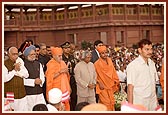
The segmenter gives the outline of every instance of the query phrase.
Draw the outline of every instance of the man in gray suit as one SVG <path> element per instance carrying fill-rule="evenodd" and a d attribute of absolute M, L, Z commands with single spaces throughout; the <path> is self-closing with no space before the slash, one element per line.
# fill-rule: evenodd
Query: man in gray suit
<path fill-rule="evenodd" d="M 100 57 L 98 52 L 96 48 L 99 47 L 97 46 L 102 46 L 103 44 L 104 43 L 100 40 L 96 40 L 94 43 L 94 48 L 95 48 L 92 52 L 92 56 L 91 61 L 93 63 L 95 63 L 99 58 Z"/>

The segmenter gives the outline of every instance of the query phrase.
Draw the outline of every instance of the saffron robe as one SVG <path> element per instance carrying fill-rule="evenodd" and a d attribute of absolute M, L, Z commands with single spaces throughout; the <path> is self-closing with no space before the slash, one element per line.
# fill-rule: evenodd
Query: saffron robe
<path fill-rule="evenodd" d="M 58 88 L 62 91 L 63 95 L 62 98 L 62 102 L 65 103 L 65 107 L 67 111 L 70 110 L 69 101 L 69 99 L 71 91 L 69 81 L 70 77 L 69 74 L 63 73 L 58 76 L 55 79 L 54 77 L 56 73 L 57 75 L 58 71 L 59 73 L 61 69 L 67 68 L 67 67 L 64 61 L 62 61 L 59 63 L 55 60 L 52 58 L 47 64 L 46 79 L 46 95 L 48 100 L 48 93 L 50 89 L 54 88 Z"/>
<path fill-rule="evenodd" d="M 96 85 L 96 92 L 99 96 L 99 99 L 100 103 L 101 103 L 107 106 L 108 110 L 114 110 L 115 99 L 114 98 L 114 94 L 118 89 L 119 82 L 119 78 L 118 77 L 115 69 L 113 65 L 112 61 L 108 56 L 107 58 L 107 62 L 101 58 L 100 58 L 94 63 L 97 74 L 97 80 L 98 82 Z M 98 83 L 100 83 L 102 83 L 104 85 L 104 89 L 102 90 L 101 90 Z"/>

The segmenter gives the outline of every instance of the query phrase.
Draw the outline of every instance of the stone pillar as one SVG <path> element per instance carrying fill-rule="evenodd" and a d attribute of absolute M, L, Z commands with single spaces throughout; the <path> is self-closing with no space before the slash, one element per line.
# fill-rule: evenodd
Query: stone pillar
<path fill-rule="evenodd" d="M 124 20 L 127 20 L 127 6 L 128 5 L 124 4 Z"/>
<path fill-rule="evenodd" d="M 79 3 L 78 8 L 78 22 L 81 23 L 81 5 Z"/>
<path fill-rule="evenodd" d="M 110 4 L 108 5 L 109 11 L 109 20 L 112 21 L 113 19 L 112 8 L 112 4 Z"/>
<path fill-rule="evenodd" d="M 24 19 L 23 12 L 23 7 L 20 7 L 20 19 L 19 17 L 20 21 L 20 24 L 18 25 L 23 26 L 23 17 Z M 27 10 L 24 11 L 27 12 Z"/>
<path fill-rule="evenodd" d="M 52 26 L 55 26 L 55 21 L 56 23 L 55 16 L 56 8 L 54 6 L 52 9 L 52 13 L 51 11 L 52 15 L 51 13 L 52 22 Z"/>
<path fill-rule="evenodd" d="M 67 16 L 68 10 L 68 6 L 66 5 L 64 5 L 64 24 L 67 24 L 68 19 Z"/>
<path fill-rule="evenodd" d="M 139 22 L 140 18 L 140 7 L 138 3 L 137 5 L 137 19 Z"/>
<path fill-rule="evenodd" d="M 38 7 L 36 8 L 37 14 L 37 24 L 39 27 L 40 23 L 40 7 Z"/>
<path fill-rule="evenodd" d="M 92 5 L 93 17 L 93 22 L 97 21 L 96 20 L 96 14 L 97 16 L 96 11 L 96 5 L 94 4 Z"/>
<path fill-rule="evenodd" d="M 150 20 L 153 20 L 152 9 L 152 5 L 150 3 L 149 8 L 149 14 Z"/>

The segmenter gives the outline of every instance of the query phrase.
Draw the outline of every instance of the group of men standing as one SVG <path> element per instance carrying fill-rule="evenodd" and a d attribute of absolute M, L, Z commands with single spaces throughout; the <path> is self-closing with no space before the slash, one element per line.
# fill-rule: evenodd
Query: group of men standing
<path fill-rule="evenodd" d="M 71 43 L 67 42 L 64 43 L 58 47 L 50 47 L 51 51 L 52 57 L 46 56 L 46 44 L 40 44 L 40 53 L 37 61 L 36 51 L 36 47 L 32 44 L 25 48 L 23 52 L 24 59 L 18 58 L 18 51 L 16 47 L 10 47 L 8 50 L 8 54 L 9 58 L 4 62 L 4 95 L 6 99 L 9 92 L 14 92 L 14 104 L 13 109 L 16 111 L 26 111 L 24 110 L 32 111 L 33 106 L 40 103 L 46 104 L 47 103 L 54 105 L 49 100 L 48 92 L 54 88 L 59 88 L 62 92 L 62 102 L 65 106 L 65 111 L 74 111 L 77 104 L 81 102 L 96 103 L 101 103 L 105 105 L 110 112 L 115 110 L 114 106 L 115 102 L 114 95 L 115 92 L 119 91 L 120 83 L 116 71 L 112 62 L 112 59 L 108 57 L 108 52 L 107 48 L 102 41 L 98 40 L 94 44 L 95 49 L 91 52 L 86 50 L 81 52 L 80 61 L 76 59 L 71 52 L 70 47 Z M 146 107 L 148 110 L 153 111 L 157 106 L 157 99 L 155 89 L 155 81 L 157 77 L 156 73 L 156 69 L 154 63 L 150 58 L 152 53 L 152 43 L 146 39 L 142 39 L 138 45 L 139 57 L 128 65 L 127 72 L 128 98 L 128 102 L 134 104 L 140 104 Z"/>

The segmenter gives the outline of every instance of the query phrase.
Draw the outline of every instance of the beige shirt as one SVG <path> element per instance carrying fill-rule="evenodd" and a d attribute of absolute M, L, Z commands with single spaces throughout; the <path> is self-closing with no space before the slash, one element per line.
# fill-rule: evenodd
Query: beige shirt
<path fill-rule="evenodd" d="M 87 87 L 89 83 L 90 84 L 96 84 L 96 73 L 95 68 L 92 62 L 86 63 L 83 61 L 80 62 L 76 65 L 74 70 L 76 82 L 77 82 L 77 95 L 82 97 L 86 97 L 91 96 L 95 94 L 94 89 L 91 89 Z"/>
<path fill-rule="evenodd" d="M 132 84 L 134 86 L 133 93 L 133 104 L 141 104 L 145 106 L 149 110 L 154 110 L 157 105 L 156 89 L 155 84 L 158 79 L 157 72 L 155 67 L 155 63 L 150 59 L 148 59 L 148 61 L 149 65 L 146 64 L 144 60 L 140 55 L 138 58 L 137 58 L 129 64 L 126 71 L 127 71 L 127 85 L 130 84 Z"/>

